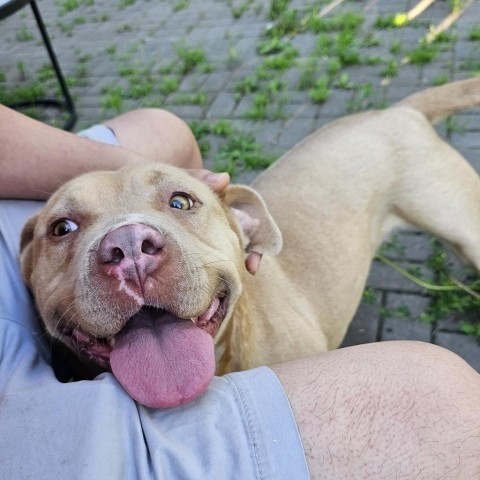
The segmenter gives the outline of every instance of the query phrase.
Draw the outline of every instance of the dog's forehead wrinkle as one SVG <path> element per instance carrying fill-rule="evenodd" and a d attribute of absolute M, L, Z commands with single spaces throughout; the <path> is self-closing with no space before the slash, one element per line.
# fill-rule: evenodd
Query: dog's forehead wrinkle
<path fill-rule="evenodd" d="M 62 198 L 62 202 L 56 202 L 50 209 L 48 213 L 48 218 L 53 219 L 65 218 L 69 218 L 75 216 L 80 216 L 86 213 L 85 202 L 80 201 L 80 196 L 73 194 L 65 194 Z"/>
<path fill-rule="evenodd" d="M 144 184 L 156 186 L 162 183 L 165 179 L 165 173 L 157 169 L 153 169 L 146 175 L 148 176 L 139 176 L 138 179 L 140 182 Z"/>
<path fill-rule="evenodd" d="M 142 168 L 130 168 L 123 170 L 123 181 L 128 180 L 127 184 L 132 184 L 136 185 L 140 184 L 144 186 L 155 186 L 168 185 L 169 183 L 181 181 L 182 178 L 193 178 L 181 170 L 171 166 L 159 164 L 147 164 Z"/>
<path fill-rule="evenodd" d="M 87 216 L 99 212 L 99 205 L 106 207 L 115 202 L 115 199 L 118 195 L 118 190 L 115 182 L 107 175 L 110 172 L 100 172 L 98 176 L 88 174 L 82 177 L 77 178 L 60 190 L 58 194 L 52 197 L 52 202 L 49 210 L 51 216 L 64 217 L 76 216 L 79 217 Z M 101 188 L 99 188 L 99 180 L 101 180 Z"/>

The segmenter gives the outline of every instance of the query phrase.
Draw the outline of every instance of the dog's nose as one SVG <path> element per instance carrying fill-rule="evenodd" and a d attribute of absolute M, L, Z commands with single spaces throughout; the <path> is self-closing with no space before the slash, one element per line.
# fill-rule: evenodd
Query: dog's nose
<path fill-rule="evenodd" d="M 165 238 L 159 231 L 142 224 L 130 224 L 118 228 L 107 233 L 100 243 L 97 253 L 97 257 L 100 269 L 110 276 L 114 276 L 119 279 L 132 281 L 141 287 L 149 275 L 158 269 L 162 261 Z"/>

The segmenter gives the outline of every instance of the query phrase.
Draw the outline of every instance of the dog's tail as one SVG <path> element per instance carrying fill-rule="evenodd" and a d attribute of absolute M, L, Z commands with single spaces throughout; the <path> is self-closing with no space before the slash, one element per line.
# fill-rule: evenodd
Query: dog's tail
<path fill-rule="evenodd" d="M 424 114 L 427 119 L 433 124 L 450 115 L 458 111 L 480 105 L 480 75 L 466 80 L 457 81 L 440 86 L 427 89 L 407 97 L 394 105 L 395 106 L 407 105 Z"/>

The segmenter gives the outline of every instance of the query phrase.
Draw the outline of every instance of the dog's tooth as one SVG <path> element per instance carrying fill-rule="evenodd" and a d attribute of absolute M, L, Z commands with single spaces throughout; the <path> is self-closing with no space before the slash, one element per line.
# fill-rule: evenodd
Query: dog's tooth
<path fill-rule="evenodd" d="M 113 348 L 115 344 L 115 337 L 113 337 L 109 340 L 109 344 L 111 348 L 112 347 Z"/>
<path fill-rule="evenodd" d="M 208 323 L 208 322 L 213 316 L 217 310 L 220 304 L 220 301 L 218 297 L 217 297 L 212 300 L 212 301 L 210 305 L 206 311 L 201 315 L 198 318 L 199 322 L 200 322 L 205 325 Z"/>

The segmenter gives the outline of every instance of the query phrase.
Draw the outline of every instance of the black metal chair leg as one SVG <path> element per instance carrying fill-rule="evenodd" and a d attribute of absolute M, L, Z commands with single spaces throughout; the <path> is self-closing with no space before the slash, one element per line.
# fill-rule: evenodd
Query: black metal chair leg
<path fill-rule="evenodd" d="M 65 100 L 65 106 L 69 114 L 69 118 L 66 122 L 63 128 L 66 130 L 70 130 L 77 120 L 77 116 L 73 100 L 71 96 L 67 85 L 51 43 L 42 18 L 36 2 L 36 0 L 31 0 L 30 4 L 38 25 L 39 29 L 53 66 Z"/>
<path fill-rule="evenodd" d="M 48 99 L 43 98 L 30 101 L 22 101 L 7 105 L 15 109 L 42 105 L 48 107 L 53 107 L 60 110 L 64 110 L 68 113 L 68 117 L 63 126 L 63 129 L 68 130 L 72 129 L 77 119 L 77 115 L 74 103 L 68 88 L 67 84 L 60 67 L 42 18 L 39 9 L 35 0 L 27 0 L 21 1 L 19 0 L 6 5 L 1 13 L 3 18 L 15 12 L 28 3 L 30 4 L 48 54 L 56 75 L 64 100 Z"/>

